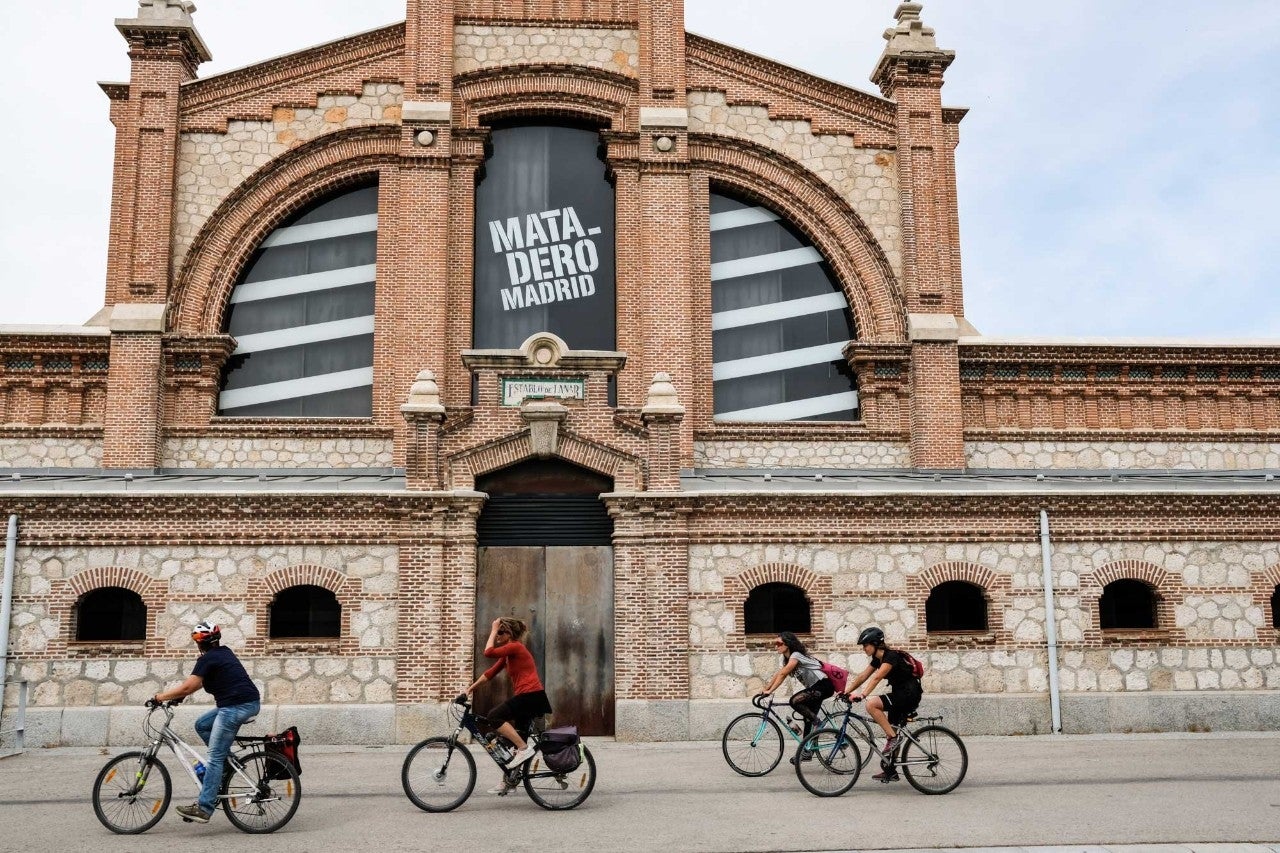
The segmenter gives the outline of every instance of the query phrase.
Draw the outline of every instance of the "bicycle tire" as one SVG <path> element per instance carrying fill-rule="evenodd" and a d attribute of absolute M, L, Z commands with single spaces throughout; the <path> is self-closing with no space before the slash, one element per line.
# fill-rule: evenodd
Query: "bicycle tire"
<path fill-rule="evenodd" d="M 296 769 L 278 753 L 262 750 L 239 757 L 245 773 L 252 781 L 252 785 L 233 769 L 230 763 L 225 765 L 221 788 L 221 805 L 228 819 L 238 829 L 249 834 L 263 834 L 275 832 L 290 821 L 300 805 L 302 786 Z"/>
<path fill-rule="evenodd" d="M 821 729 L 812 733 L 797 749 L 795 765 L 797 777 L 804 788 L 818 797 L 835 797 L 847 792 L 858 780 L 863 764 L 858 744 L 848 734 L 836 729 Z M 813 754 L 806 758 L 806 751 Z"/>
<path fill-rule="evenodd" d="M 116 756 L 107 762 L 98 773 L 93 785 L 92 797 L 95 814 L 101 823 L 115 834 L 139 834 L 151 828 L 162 818 L 170 803 L 172 794 L 171 778 L 164 764 L 153 756 L 148 759 L 143 751 L 129 751 Z M 144 791 L 131 792 L 139 776 L 143 776 Z M 135 814 L 141 821 L 134 823 L 127 823 L 120 819 Z M 103 798 L 106 790 L 114 792 L 114 796 Z M 159 774 L 158 780 L 151 776 L 157 770 Z M 157 787 L 161 789 L 158 797 L 154 793 Z M 128 762 L 133 762 L 133 766 L 121 767 Z"/>
<path fill-rule="evenodd" d="M 537 805 L 547 810 L 570 810 L 580 805 L 590 796 L 596 781 L 596 766 L 589 748 L 582 746 L 582 761 L 574 771 L 564 774 L 555 774 L 544 769 L 540 771 L 540 755 L 526 763 L 523 781 L 526 792 Z"/>
<path fill-rule="evenodd" d="M 477 776 L 475 761 L 466 747 L 448 737 L 433 737 L 418 743 L 407 755 L 402 766 L 401 779 L 405 794 L 413 804 L 424 811 L 436 813 L 451 811 L 465 802 L 474 789 Z M 462 759 L 461 772 L 451 772 L 450 767 L 459 754 Z M 448 787 L 453 780 L 460 782 L 462 787 Z"/>
<path fill-rule="evenodd" d="M 766 775 L 778 766 L 784 752 L 784 736 L 776 721 L 764 713 L 745 713 L 736 718 L 727 725 L 722 736 L 722 753 L 727 763 L 735 772 L 748 777 L 758 777 Z"/>
<path fill-rule="evenodd" d="M 945 794 L 955 789 L 963 779 L 967 771 L 967 751 L 960 737 L 949 729 L 938 725 L 927 725 L 910 732 L 917 742 L 907 739 L 901 751 L 900 766 L 908 782 L 917 790 L 924 794 L 937 795 Z"/>

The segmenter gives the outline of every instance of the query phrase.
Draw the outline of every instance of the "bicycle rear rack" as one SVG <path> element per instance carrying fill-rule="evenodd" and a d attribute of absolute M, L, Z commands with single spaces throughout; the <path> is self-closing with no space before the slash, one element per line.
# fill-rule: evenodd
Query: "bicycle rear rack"
<path fill-rule="evenodd" d="M 29 685 L 28 681 L 24 680 L 10 681 L 9 684 L 18 685 L 18 700 L 16 714 L 14 718 L 15 725 L 12 729 L 0 730 L 0 748 L 3 747 L 5 734 L 14 733 L 14 749 L 7 752 L 0 752 L 0 759 L 25 752 L 25 722 Z M 0 700 L 0 705 L 4 704 Z"/>

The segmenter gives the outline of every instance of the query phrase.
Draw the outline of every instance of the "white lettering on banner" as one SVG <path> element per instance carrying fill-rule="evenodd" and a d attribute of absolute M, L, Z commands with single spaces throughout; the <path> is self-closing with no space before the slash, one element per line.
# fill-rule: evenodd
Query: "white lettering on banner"
<path fill-rule="evenodd" d="M 503 310 L 507 311 L 591 296 L 597 291 L 592 273 L 599 268 L 599 253 L 593 237 L 601 233 L 601 227 L 584 228 L 574 208 L 567 207 L 488 222 L 494 253 L 505 256 L 509 277 L 501 292 Z"/>
<path fill-rule="evenodd" d="M 518 406 L 527 397 L 537 397 L 585 400 L 585 382 L 580 380 L 524 379 L 503 379 L 502 384 L 502 406 Z"/>

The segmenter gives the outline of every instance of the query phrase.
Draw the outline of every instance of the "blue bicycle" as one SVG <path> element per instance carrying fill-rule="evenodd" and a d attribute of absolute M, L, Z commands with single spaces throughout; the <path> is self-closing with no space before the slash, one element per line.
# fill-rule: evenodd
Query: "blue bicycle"
<path fill-rule="evenodd" d="M 757 777 L 766 775 L 777 767 L 785 751 L 784 731 L 798 746 L 803 738 L 803 719 L 793 710 L 789 721 L 775 708 L 776 704 L 788 709 L 790 705 L 784 701 L 776 703 L 772 697 L 755 696 L 751 702 L 760 711 L 744 713 L 729 723 L 722 736 L 722 750 L 725 760 L 734 771 L 744 776 Z M 873 748 L 866 755 L 868 762 L 874 749 L 877 728 L 867 721 L 851 723 L 849 729 Z M 825 708 L 816 729 L 832 728 L 837 724 L 838 718 Z M 808 757 L 798 753 L 797 760 Z"/>

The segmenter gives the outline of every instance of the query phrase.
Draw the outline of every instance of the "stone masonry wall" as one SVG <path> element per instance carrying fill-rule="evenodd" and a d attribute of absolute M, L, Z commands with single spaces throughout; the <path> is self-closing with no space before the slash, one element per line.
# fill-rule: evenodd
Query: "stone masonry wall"
<path fill-rule="evenodd" d="M 388 467 L 392 465 L 393 449 L 391 439 L 355 438 L 321 439 L 293 438 L 261 438 L 185 437 L 166 440 L 163 445 L 161 466 L 167 468 L 198 469 L 224 467 L 299 468 L 365 468 Z"/>
<path fill-rule="evenodd" d="M 691 699 L 739 699 L 759 689 L 779 664 L 767 642 L 743 635 L 742 608 L 750 589 L 764 582 L 788 582 L 805 589 L 812 606 L 812 647 L 817 654 L 858 671 L 866 662 L 855 644 L 858 631 L 871 624 L 882 626 L 892 644 L 902 644 L 926 662 L 926 693 L 1037 693 L 1049 690 L 1039 544 L 1010 542 L 973 544 L 833 545 L 698 545 L 690 548 Z M 1053 561 L 1061 685 L 1064 692 L 1132 692 L 1213 689 L 1273 690 L 1280 686 L 1280 656 L 1267 611 L 1274 585 L 1266 571 L 1280 564 L 1280 543 L 1177 542 L 1173 543 L 1063 543 L 1054 546 Z M 987 595 L 989 630 L 982 634 L 941 634 L 926 631 L 924 605 L 932 586 L 954 578 L 978 583 Z M 1155 632 L 1105 632 L 1098 627 L 1098 599 L 1105 582 L 1124 577 L 1153 582 L 1161 611 Z"/>
<path fill-rule="evenodd" d="M 177 272 L 201 228 L 224 198 L 250 175 L 299 143 L 342 129 L 373 124 L 399 124 L 403 92 L 403 86 L 387 83 L 367 83 L 361 96 L 321 95 L 313 108 L 278 107 L 271 121 L 230 121 L 226 134 L 204 133 L 186 133 L 180 136 L 177 169 L 173 254 L 173 268 Z"/>
<path fill-rule="evenodd" d="M 89 440 L 42 438 L 20 438 L 16 439 L 0 439 L 0 467 L 29 468 L 51 467 L 64 468 L 100 468 L 102 457 L 102 440 Z"/>
<path fill-rule="evenodd" d="M 966 442 L 967 465 L 972 468 L 1155 469 L 1204 470 L 1254 470 L 1280 467 L 1280 443 L 1184 442 L 1079 442 L 1045 441 Z"/>
<path fill-rule="evenodd" d="M 849 441 L 695 441 L 694 446 L 694 465 L 701 468 L 831 468 L 840 469 L 863 468 L 906 468 L 911 466 L 909 444 L 902 442 Z"/>
<path fill-rule="evenodd" d="M 523 64 L 577 64 L 601 69 L 630 77 L 637 76 L 639 61 L 639 39 L 637 31 L 626 29 L 462 25 L 455 28 L 455 73 L 462 74 L 482 68 Z"/>
<path fill-rule="evenodd" d="M 749 140 L 792 158 L 808 168 L 830 186 L 858 212 L 877 239 L 896 275 L 902 276 L 901 206 L 894 152 L 860 147 L 850 135 L 813 135 L 810 122 L 803 120 L 772 120 L 765 106 L 729 106 L 723 93 L 691 91 L 688 96 L 691 132 L 710 133 Z"/>

